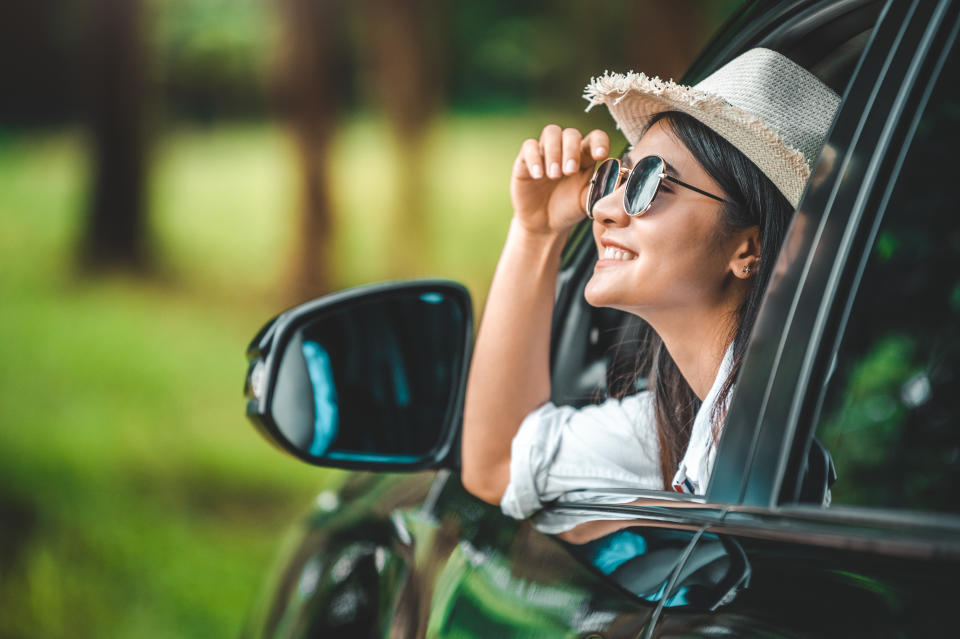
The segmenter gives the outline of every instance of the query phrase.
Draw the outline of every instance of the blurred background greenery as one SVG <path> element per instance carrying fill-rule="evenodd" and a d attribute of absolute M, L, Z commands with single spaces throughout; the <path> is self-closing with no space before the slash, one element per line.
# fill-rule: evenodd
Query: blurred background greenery
<path fill-rule="evenodd" d="M 677 78 L 737 2 L 704 0 L 576 2 L 396 0 L 49 0 L 0 6 L 0 333 L 4 341 L 0 363 L 0 637 L 168 637 L 237 635 L 287 526 L 321 489 L 343 480 L 343 473 L 303 465 L 274 451 L 245 423 L 241 393 L 245 345 L 262 323 L 285 307 L 329 291 L 370 281 L 430 275 L 464 281 L 480 309 L 510 215 L 507 180 L 518 145 L 548 122 L 613 131 L 604 111 L 584 113 L 580 92 L 591 74 L 632 68 Z"/>

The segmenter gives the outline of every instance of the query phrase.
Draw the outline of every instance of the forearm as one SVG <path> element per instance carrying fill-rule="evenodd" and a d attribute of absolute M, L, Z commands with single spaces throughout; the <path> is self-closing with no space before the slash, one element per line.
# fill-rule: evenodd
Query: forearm
<path fill-rule="evenodd" d="M 566 233 L 535 233 L 527 231 L 514 220 L 494 276 L 477 339 L 467 387 L 462 438 L 462 480 L 468 490 L 490 503 L 499 503 L 508 482 L 511 442 L 525 416 L 550 398 L 549 354 L 550 332 L 557 272 Z"/>

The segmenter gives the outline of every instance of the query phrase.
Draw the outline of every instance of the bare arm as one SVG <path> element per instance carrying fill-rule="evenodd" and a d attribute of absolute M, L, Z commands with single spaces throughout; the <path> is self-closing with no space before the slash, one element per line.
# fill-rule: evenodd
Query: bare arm
<path fill-rule="evenodd" d="M 550 326 L 561 250 L 570 229 L 584 217 L 583 202 L 595 159 L 605 158 L 610 145 L 605 133 L 596 130 L 583 139 L 577 130 L 548 125 L 538 140 L 525 141 L 514 165 L 510 190 L 515 213 L 492 283 L 478 335 L 467 387 L 462 438 L 462 482 L 470 492 L 491 503 L 499 503 L 509 482 L 510 445 L 525 416 L 550 398 L 549 360 Z"/>

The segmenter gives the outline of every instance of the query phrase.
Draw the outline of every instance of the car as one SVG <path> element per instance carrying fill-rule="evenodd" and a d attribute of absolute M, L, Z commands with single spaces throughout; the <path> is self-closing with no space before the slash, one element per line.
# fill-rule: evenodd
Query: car
<path fill-rule="evenodd" d="M 762 45 L 788 55 L 842 95 L 842 103 L 782 249 L 730 405 L 710 483 L 704 496 L 637 489 L 606 504 L 569 494 L 543 508 L 581 517 L 584 523 L 563 536 L 541 534 L 530 521 L 516 521 L 465 492 L 459 480 L 459 429 L 473 333 L 471 299 L 457 283 L 431 280 L 385 283 L 339 292 L 289 310 L 270 321 L 251 342 L 245 389 L 247 415 L 270 442 L 307 463 L 354 470 L 341 489 L 324 491 L 298 528 L 245 628 L 248 637 L 863 637 L 952 636 L 960 541 L 960 244 L 955 168 L 960 139 L 959 1 L 800 0 L 776 2 L 748 1 L 718 33 L 683 78 L 690 85 L 749 48 Z M 582 293 L 597 255 L 586 221 L 571 234 L 562 260 L 551 340 L 552 402 L 584 406 L 604 392 L 638 325 L 623 313 L 587 306 Z"/>

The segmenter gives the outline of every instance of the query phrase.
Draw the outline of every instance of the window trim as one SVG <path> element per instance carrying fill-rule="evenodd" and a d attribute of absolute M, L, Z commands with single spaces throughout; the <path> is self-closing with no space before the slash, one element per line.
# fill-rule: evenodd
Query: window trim
<path fill-rule="evenodd" d="M 707 525 L 706 530 L 713 533 L 808 545 L 923 559 L 942 558 L 955 560 L 960 558 L 960 516 L 954 515 L 942 516 L 924 512 L 846 506 L 828 509 L 809 505 L 792 504 L 773 510 L 768 508 L 735 506 L 731 507 L 722 522 Z"/>
<path fill-rule="evenodd" d="M 726 481 L 711 483 L 707 501 L 775 508 L 785 477 L 796 477 L 804 459 L 794 445 L 811 379 L 838 288 L 843 284 L 843 268 L 850 256 L 856 257 L 854 235 L 865 212 L 874 212 L 874 187 L 889 171 L 886 162 L 902 112 L 917 80 L 916 73 L 906 73 L 924 61 L 951 1 L 942 0 L 935 6 L 916 0 L 910 3 L 887 2 L 845 94 L 842 105 L 814 174 L 820 176 L 820 183 L 812 186 L 802 201 L 785 244 L 798 248 L 782 251 L 753 334 L 717 456 L 715 476 Z M 747 473 L 736 480 L 735 470 L 747 468 Z"/>

